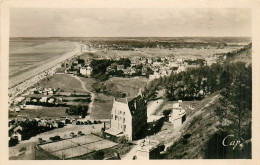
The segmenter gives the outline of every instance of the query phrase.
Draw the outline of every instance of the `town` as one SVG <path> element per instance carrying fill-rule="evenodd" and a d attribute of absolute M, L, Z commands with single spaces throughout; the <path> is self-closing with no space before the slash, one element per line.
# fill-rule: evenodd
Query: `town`
<path fill-rule="evenodd" d="M 191 135 L 189 129 L 202 114 L 209 119 L 214 115 L 214 110 L 204 110 L 213 106 L 220 96 L 218 90 L 224 86 L 220 83 L 227 80 L 222 75 L 222 71 L 215 71 L 214 68 L 218 67 L 238 54 L 249 56 L 251 48 L 251 44 L 231 46 L 231 51 L 224 51 L 228 45 L 224 43 L 178 43 L 162 42 L 123 42 L 112 41 L 105 43 L 80 41 L 80 53 L 60 63 L 47 71 L 43 72 L 40 76 L 34 77 L 14 87 L 13 93 L 9 93 L 9 134 L 10 158 L 27 156 L 31 159 L 136 159 L 157 159 L 166 158 L 177 140 L 180 138 L 187 142 Z M 167 55 L 159 56 L 148 54 L 146 49 L 174 51 L 180 49 L 185 52 L 193 50 L 203 51 L 214 48 L 220 52 L 207 56 Z M 182 77 L 188 77 L 187 86 L 176 82 L 175 89 L 166 82 L 177 81 L 172 77 Z M 219 79 L 213 84 L 210 75 L 205 74 L 197 76 L 203 72 L 213 70 Z M 118 52 L 128 52 L 129 56 L 114 54 Z M 133 51 L 138 53 L 145 50 L 142 55 L 131 55 Z M 33 141 L 33 145 L 26 146 L 26 141 Z M 203 139 L 207 135 L 197 135 Z M 192 82 L 199 84 L 191 87 Z"/>

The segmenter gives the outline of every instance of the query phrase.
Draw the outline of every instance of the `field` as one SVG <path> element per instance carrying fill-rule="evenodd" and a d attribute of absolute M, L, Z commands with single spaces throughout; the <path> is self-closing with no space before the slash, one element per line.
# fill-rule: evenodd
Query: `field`
<path fill-rule="evenodd" d="M 65 92 L 69 92 L 71 93 L 75 91 L 81 93 L 86 93 L 86 92 L 82 87 L 80 82 L 71 76 L 67 74 L 54 74 L 54 75 L 47 79 L 45 79 L 37 83 L 36 87 L 51 88 L 59 88 Z"/>
<path fill-rule="evenodd" d="M 94 102 L 93 109 L 91 113 L 91 117 L 97 119 L 108 119 L 110 118 L 110 114 L 112 107 L 113 101 L 112 101 L 114 96 L 116 97 L 117 92 L 118 93 L 125 93 L 129 101 L 138 94 L 139 88 L 143 89 L 146 84 L 148 79 L 144 78 L 124 78 L 114 77 L 104 82 L 104 86 L 106 86 L 107 92 L 106 94 L 96 94 L 96 97 Z"/>
<path fill-rule="evenodd" d="M 107 50 L 107 51 L 100 50 L 95 53 L 90 53 L 92 54 L 87 53 L 82 56 L 80 56 L 84 59 L 93 58 L 104 57 L 108 57 L 113 58 L 114 56 L 119 57 L 117 56 L 124 58 L 130 58 L 135 56 L 144 57 L 159 57 L 174 56 L 179 58 L 184 57 L 189 58 L 187 57 L 205 58 L 217 53 L 224 53 L 228 52 L 242 48 L 242 46 L 230 47 L 232 46 L 228 46 L 223 49 L 210 48 L 206 49 L 200 49 L 182 48 L 171 49 L 173 50 L 168 49 L 150 48 L 139 48 L 134 51 L 111 50 Z"/>
<path fill-rule="evenodd" d="M 72 158 L 78 156 L 84 155 L 88 153 L 104 149 L 113 147 L 117 145 L 118 144 L 104 139 L 103 139 L 91 134 L 86 134 L 88 135 L 80 136 L 75 138 L 67 139 L 61 141 L 49 143 L 40 146 L 43 150 L 47 151 L 61 159 L 65 159 Z"/>
<path fill-rule="evenodd" d="M 145 85 L 147 84 L 148 80 L 147 78 L 141 77 L 127 78 L 113 77 L 106 81 L 104 84 L 106 87 L 108 93 L 115 96 L 115 94 L 119 92 L 121 93 L 125 93 L 127 97 L 131 98 L 137 95 L 140 88 L 143 89 L 144 89 Z"/>
<path fill-rule="evenodd" d="M 65 103 L 69 105 L 88 105 L 89 101 L 86 100 L 91 98 L 89 97 L 91 96 L 78 97 L 74 96 L 74 97 L 69 96 L 75 91 L 76 95 L 89 95 L 89 91 L 88 93 L 85 89 L 83 89 L 81 82 L 76 79 L 70 75 L 66 74 L 54 74 L 54 75 L 37 83 L 34 87 L 51 88 L 60 88 L 60 91 L 64 91 L 62 92 L 57 92 L 57 96 L 53 95 L 56 99 L 61 98 L 66 101 Z M 9 117 L 13 118 L 17 116 L 18 115 L 29 115 L 30 118 L 34 118 L 39 116 L 54 117 L 67 116 L 69 115 L 65 113 L 65 110 L 69 107 L 43 107 L 43 109 L 31 109 L 21 110 L 19 113 L 15 112 L 9 112 Z M 42 94 L 33 94 L 31 95 L 24 95 L 27 97 L 33 97 L 40 98 L 46 96 Z M 95 81 L 91 79 L 81 78 L 87 83 L 85 83 L 88 88 L 89 86 L 89 82 Z"/>
<path fill-rule="evenodd" d="M 58 118 L 61 116 L 67 116 L 69 115 L 65 113 L 66 107 L 43 107 L 43 109 L 30 109 L 22 110 L 18 113 L 19 112 L 9 112 L 9 117 L 11 117 L 12 118 L 17 116 L 18 115 L 30 115 L 27 117 L 31 118 L 35 118 L 39 116 L 41 117 Z"/>

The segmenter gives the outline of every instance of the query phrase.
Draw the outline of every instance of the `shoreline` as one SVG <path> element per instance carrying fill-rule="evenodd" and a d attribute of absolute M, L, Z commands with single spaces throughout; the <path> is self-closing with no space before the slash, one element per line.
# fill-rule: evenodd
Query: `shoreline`
<path fill-rule="evenodd" d="M 74 49 L 71 50 L 71 51 L 64 53 L 61 57 L 40 66 L 26 73 L 29 76 L 25 77 L 24 78 L 22 73 L 20 76 L 22 80 L 17 80 L 18 82 L 10 84 L 10 78 L 9 81 L 9 85 L 10 85 L 8 89 L 9 91 L 9 100 L 11 103 L 13 99 L 24 92 L 29 88 L 34 85 L 41 80 L 49 76 L 51 76 L 55 73 L 56 69 L 60 67 L 62 62 L 63 62 L 76 56 L 81 54 L 81 44 L 76 42 L 74 42 Z"/>

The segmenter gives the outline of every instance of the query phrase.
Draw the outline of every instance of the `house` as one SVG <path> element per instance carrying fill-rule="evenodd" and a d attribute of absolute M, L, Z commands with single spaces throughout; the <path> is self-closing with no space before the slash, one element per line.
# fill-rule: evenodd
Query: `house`
<path fill-rule="evenodd" d="M 160 154 L 161 148 L 159 144 L 159 141 L 154 140 L 150 140 L 147 136 L 146 138 L 138 141 L 138 145 L 137 150 L 135 153 L 135 159 L 138 160 L 147 160 L 154 159 L 158 158 L 158 157 Z"/>
<path fill-rule="evenodd" d="M 80 74 L 85 75 L 87 74 L 87 68 L 83 67 L 81 67 L 80 70 Z"/>
<path fill-rule="evenodd" d="M 45 103 L 47 102 L 47 98 L 49 97 L 42 97 L 40 100 L 40 102 Z"/>
<path fill-rule="evenodd" d="M 19 140 L 17 141 L 22 141 L 22 137 L 21 133 L 23 129 L 20 125 L 17 125 L 9 129 L 9 137 L 12 138 Z"/>
<path fill-rule="evenodd" d="M 172 124 L 173 123 L 174 128 L 176 128 L 180 126 L 185 122 L 186 118 L 186 112 L 180 105 L 180 103 L 183 101 L 179 100 L 178 103 L 175 103 L 174 102 L 172 111 L 169 118 L 169 120 Z"/>
<path fill-rule="evenodd" d="M 117 65 L 117 70 L 121 70 L 124 69 L 124 65 Z"/>
<path fill-rule="evenodd" d="M 54 98 L 50 98 L 48 101 L 48 103 L 52 103 L 50 104 L 54 103 Z"/>
<path fill-rule="evenodd" d="M 153 75 L 149 75 L 149 80 L 153 80 L 154 79 L 162 77 L 161 76 L 158 72 L 154 72 L 154 74 Z"/>
<path fill-rule="evenodd" d="M 142 135 L 147 124 L 147 103 L 142 94 L 141 90 L 140 90 L 137 96 L 130 101 L 128 101 L 126 97 L 123 102 L 121 99 L 121 101 L 114 98 L 111 113 L 110 125 L 110 129 L 106 130 L 105 133 L 116 137 L 124 136 L 124 134 L 129 141 L 130 141 L 138 139 L 140 135 Z"/>
<path fill-rule="evenodd" d="M 54 93 L 52 90 L 48 92 L 48 95 L 53 95 Z"/>
<path fill-rule="evenodd" d="M 89 66 L 88 66 L 86 71 L 86 75 L 89 76 L 91 75 L 93 69 Z"/>

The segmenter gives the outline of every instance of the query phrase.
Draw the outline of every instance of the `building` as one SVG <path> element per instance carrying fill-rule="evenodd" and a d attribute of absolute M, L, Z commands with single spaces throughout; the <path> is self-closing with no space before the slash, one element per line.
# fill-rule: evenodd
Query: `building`
<path fill-rule="evenodd" d="M 123 70 L 124 69 L 124 65 L 117 65 L 117 70 Z"/>
<path fill-rule="evenodd" d="M 149 80 L 151 80 L 156 79 L 161 77 L 160 73 L 156 72 L 155 71 L 153 75 L 149 75 Z"/>
<path fill-rule="evenodd" d="M 178 103 L 174 103 L 173 106 L 172 112 L 169 118 L 169 120 L 172 124 L 173 123 L 174 128 L 176 128 L 180 126 L 185 122 L 186 118 L 186 112 L 180 105 L 181 101 L 178 101 Z"/>
<path fill-rule="evenodd" d="M 85 67 L 81 67 L 80 70 L 80 74 L 85 75 L 87 74 L 87 69 Z"/>
<path fill-rule="evenodd" d="M 86 71 L 86 75 L 89 76 L 91 75 L 93 69 L 89 66 L 88 66 Z"/>
<path fill-rule="evenodd" d="M 147 160 L 154 159 L 158 158 L 159 154 L 160 156 L 161 148 L 159 144 L 159 141 L 154 141 L 156 140 L 151 141 L 147 136 L 145 139 L 138 141 L 138 147 L 134 157 L 135 157 L 136 160 Z"/>
<path fill-rule="evenodd" d="M 118 137 L 120 136 L 124 136 L 130 141 L 138 139 L 143 133 L 146 127 L 147 123 L 147 103 L 142 94 L 140 90 L 137 96 L 130 101 L 128 101 L 126 97 L 123 102 L 115 99 L 113 100 L 113 104 L 111 112 L 110 127 L 111 128 L 105 131 L 106 134 Z"/>

